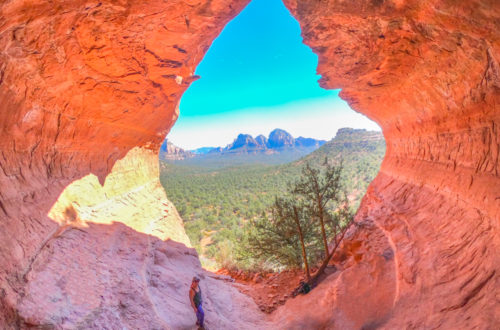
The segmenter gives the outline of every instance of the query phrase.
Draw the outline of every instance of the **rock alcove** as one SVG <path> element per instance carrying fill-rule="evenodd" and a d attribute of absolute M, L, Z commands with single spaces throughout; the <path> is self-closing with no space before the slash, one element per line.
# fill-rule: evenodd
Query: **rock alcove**
<path fill-rule="evenodd" d="M 191 273 L 199 272 L 213 289 L 206 313 L 215 328 L 285 327 L 290 328 L 490 328 L 499 323 L 499 240 L 500 200 L 499 160 L 500 144 L 500 5 L 494 0 L 449 1 L 383 0 L 338 1 L 287 0 L 283 1 L 300 23 L 305 43 L 319 56 L 318 70 L 323 88 L 343 88 L 342 96 L 353 107 L 381 125 L 388 148 L 380 173 L 369 188 L 356 218 L 359 225 L 344 248 L 346 255 L 357 256 L 351 268 L 310 295 L 292 300 L 271 317 L 263 318 L 250 300 L 225 284 L 204 274 L 184 233 L 182 223 L 159 185 L 157 158 L 158 147 L 177 117 L 179 98 L 193 79 L 196 65 L 225 24 L 242 10 L 248 0 L 123 1 L 33 1 L 11 0 L 0 4 L 0 218 L 2 223 L 0 254 L 0 323 L 5 328 L 53 327 L 58 328 L 187 328 L 195 322 L 184 300 Z M 319 308 L 304 308 L 315 303 Z"/>

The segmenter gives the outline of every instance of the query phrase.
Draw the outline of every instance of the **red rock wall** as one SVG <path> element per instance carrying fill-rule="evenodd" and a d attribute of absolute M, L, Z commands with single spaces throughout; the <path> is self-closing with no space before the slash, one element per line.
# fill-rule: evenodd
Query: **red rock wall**
<path fill-rule="evenodd" d="M 392 309 L 379 312 L 375 303 L 363 306 L 372 319 L 361 319 L 352 324 L 371 326 L 384 324 L 388 328 L 453 328 L 492 327 L 498 320 L 500 191 L 499 169 L 500 137 L 500 6 L 496 0 L 447 1 L 361 0 L 284 0 L 300 23 L 305 41 L 319 56 L 318 72 L 322 75 L 321 83 L 324 88 L 343 88 L 342 96 L 356 109 L 381 124 L 388 148 L 381 172 L 370 187 L 357 220 L 372 223 L 387 237 L 383 241 L 393 250 L 395 267 L 380 267 L 395 270 L 387 276 L 395 281 L 388 297 L 394 301 Z M 48 271 L 36 269 L 37 258 L 56 246 L 61 251 L 75 243 L 61 238 L 61 228 L 80 228 L 85 221 L 103 223 L 118 221 L 157 237 L 162 229 L 139 204 L 155 207 L 168 202 L 157 189 L 157 165 L 152 163 L 161 142 L 177 117 L 176 107 L 183 92 L 194 79 L 193 70 L 224 25 L 241 10 L 248 1 L 217 0 L 139 1 L 132 0 L 78 1 L 11 0 L 0 3 L 0 217 L 2 228 L 0 232 L 0 323 L 28 322 L 62 322 L 50 318 L 50 309 L 36 316 L 27 306 L 39 306 L 30 294 L 37 291 L 32 283 L 42 283 Z M 113 213 L 107 206 L 110 200 L 130 206 L 128 214 Z M 68 268 L 71 262 L 58 270 L 76 273 L 80 267 Z M 362 250 L 382 251 L 386 248 L 370 249 L 370 239 Z M 365 295 L 377 289 L 366 282 Z M 145 229 L 137 218 L 152 224 Z M 120 158 L 125 165 L 114 166 Z M 147 170 L 137 168 L 146 163 Z"/>
<path fill-rule="evenodd" d="M 358 221 L 374 221 L 385 233 L 396 256 L 396 297 L 389 321 L 384 320 L 386 328 L 491 328 L 500 321 L 499 293 L 500 201 L 500 4 L 496 1 L 326 1 L 284 0 L 300 23 L 304 40 L 319 56 L 318 72 L 322 75 L 320 82 L 324 88 L 343 88 L 341 95 L 355 109 L 367 115 L 382 127 L 387 142 L 387 151 L 380 173 L 371 185 L 357 217 Z"/>
<path fill-rule="evenodd" d="M 168 237 L 187 242 L 181 221 L 167 199 L 158 179 L 158 148 L 178 116 L 177 106 L 183 92 L 196 77 L 193 72 L 213 40 L 228 21 L 241 11 L 248 1 L 154 0 L 60 1 L 30 0 L 0 1 L 0 224 L 0 310 L 0 325 L 3 317 L 20 318 L 21 297 L 29 296 L 28 281 L 35 281 L 32 266 L 54 240 L 59 241 L 64 229 L 83 226 L 88 221 L 101 223 L 122 222 L 138 230 L 164 239 Z M 95 256 L 87 253 L 78 257 L 84 260 Z M 121 158 L 121 165 L 115 166 Z"/>

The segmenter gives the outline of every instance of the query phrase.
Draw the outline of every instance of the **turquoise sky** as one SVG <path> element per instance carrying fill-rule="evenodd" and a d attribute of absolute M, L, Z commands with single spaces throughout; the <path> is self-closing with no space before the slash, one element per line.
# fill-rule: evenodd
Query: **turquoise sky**
<path fill-rule="evenodd" d="M 284 6 L 280 0 L 253 0 L 238 16 L 227 25 L 221 34 L 214 42 L 195 72 L 202 77 L 191 85 L 182 98 L 179 118 L 168 136 L 169 140 L 180 147 L 191 149 L 203 146 L 224 146 L 232 141 L 238 133 L 259 134 L 267 135 L 273 128 L 283 128 L 296 137 L 300 135 L 324 139 L 332 139 L 338 128 L 346 126 L 360 128 L 379 129 L 377 125 L 361 115 L 354 112 L 338 96 L 338 91 L 328 91 L 320 88 L 317 82 L 320 76 L 316 75 L 317 56 L 302 42 L 299 25 Z"/>

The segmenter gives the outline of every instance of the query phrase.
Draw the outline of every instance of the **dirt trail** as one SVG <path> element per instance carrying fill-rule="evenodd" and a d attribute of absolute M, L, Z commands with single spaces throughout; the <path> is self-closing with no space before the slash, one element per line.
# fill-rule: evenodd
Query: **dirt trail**
<path fill-rule="evenodd" d="M 292 293 L 303 278 L 303 272 L 296 270 L 285 271 L 278 273 L 244 273 L 240 271 L 230 271 L 226 269 L 221 269 L 216 273 L 230 276 L 234 281 L 233 286 L 243 293 L 251 297 L 263 312 L 268 313 L 272 312 L 285 303 L 288 299 L 292 297 Z"/>
<path fill-rule="evenodd" d="M 223 268 L 216 272 L 217 275 L 225 276 L 225 280 L 233 282 L 233 286 L 242 293 L 252 298 L 262 312 L 270 314 L 286 303 L 290 299 L 294 299 L 294 292 L 299 286 L 301 281 L 305 279 L 305 273 L 301 270 L 287 270 L 280 272 L 254 272 L 246 273 L 242 271 L 234 270 L 234 271 Z M 325 275 L 323 280 L 329 275 L 350 266 L 345 260 L 341 260 L 341 256 L 337 256 L 330 264 L 325 271 Z"/>

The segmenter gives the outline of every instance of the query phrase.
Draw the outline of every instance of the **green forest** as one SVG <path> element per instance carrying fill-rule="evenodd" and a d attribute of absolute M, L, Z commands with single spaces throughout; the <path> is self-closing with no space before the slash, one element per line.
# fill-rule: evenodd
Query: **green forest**
<path fill-rule="evenodd" d="M 342 176 L 342 181 L 352 205 L 356 209 L 369 184 L 377 174 L 385 153 L 385 142 L 381 133 L 354 129 L 343 129 L 338 132 L 336 137 L 308 155 L 288 163 L 275 165 L 280 162 L 278 154 L 269 162 L 242 164 L 239 156 L 235 166 L 228 155 L 215 166 L 213 159 L 204 164 L 202 160 L 198 160 L 195 165 L 180 162 L 170 163 L 160 159 L 160 179 L 169 199 L 173 202 L 184 221 L 187 234 L 200 256 L 203 266 L 213 269 L 224 267 L 237 267 L 241 269 L 250 269 L 255 266 L 238 257 L 238 250 L 242 248 L 240 242 L 245 241 L 245 224 L 260 217 L 268 211 L 275 198 L 285 193 L 288 185 L 298 179 L 302 168 L 307 162 L 314 166 L 319 166 L 327 156 L 330 161 L 338 163 L 342 160 L 344 169 Z"/>

